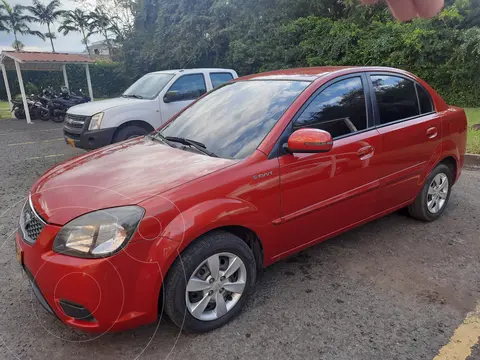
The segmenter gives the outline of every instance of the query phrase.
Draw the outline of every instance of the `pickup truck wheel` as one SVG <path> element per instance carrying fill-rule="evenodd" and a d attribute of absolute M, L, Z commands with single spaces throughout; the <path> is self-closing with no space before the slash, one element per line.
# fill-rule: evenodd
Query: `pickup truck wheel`
<path fill-rule="evenodd" d="M 176 260 L 172 266 L 164 283 L 165 297 L 165 312 L 173 322 L 185 332 L 207 332 L 223 326 L 239 314 L 249 295 L 253 290 L 256 279 L 256 265 L 254 255 L 249 247 L 243 240 L 228 232 L 217 231 L 202 236 L 189 246 Z"/>
<path fill-rule="evenodd" d="M 409 214 L 416 219 L 424 221 L 433 221 L 439 218 L 447 206 L 450 196 L 453 183 L 453 175 L 449 167 L 444 164 L 439 164 L 431 173 L 427 178 L 423 187 L 422 190 L 413 203 L 408 208 Z"/>
<path fill-rule="evenodd" d="M 114 142 L 115 143 L 130 139 L 137 137 L 143 136 L 148 134 L 148 131 L 143 128 L 139 126 L 134 125 L 130 125 L 121 129 L 115 134 L 113 143 Z"/>

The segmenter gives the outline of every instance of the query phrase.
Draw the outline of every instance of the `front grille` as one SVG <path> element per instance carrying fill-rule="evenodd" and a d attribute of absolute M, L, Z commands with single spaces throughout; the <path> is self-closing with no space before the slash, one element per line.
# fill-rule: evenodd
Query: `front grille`
<path fill-rule="evenodd" d="M 20 219 L 20 226 L 23 236 L 24 240 L 29 243 L 34 243 L 37 239 L 44 227 L 45 223 L 40 217 L 33 209 L 30 200 L 26 202 L 22 212 Z"/>
<path fill-rule="evenodd" d="M 83 129 L 85 123 L 88 118 L 89 117 L 84 116 L 69 114 L 67 114 L 65 120 L 65 126 L 75 129 Z"/>

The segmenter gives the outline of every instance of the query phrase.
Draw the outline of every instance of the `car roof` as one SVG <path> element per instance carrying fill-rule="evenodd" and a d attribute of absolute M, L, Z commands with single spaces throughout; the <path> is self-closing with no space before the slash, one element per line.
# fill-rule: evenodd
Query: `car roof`
<path fill-rule="evenodd" d="M 171 74 L 175 75 L 181 73 L 188 74 L 192 73 L 205 72 L 234 72 L 234 70 L 232 69 L 218 68 L 196 68 L 192 69 L 177 69 L 158 71 L 152 73 L 167 74 Z"/>
<path fill-rule="evenodd" d="M 279 70 L 240 77 L 235 81 L 254 80 L 284 80 L 307 81 L 312 82 L 323 76 L 337 72 L 341 72 L 345 74 L 363 71 L 384 71 L 393 72 L 401 74 L 408 74 L 407 72 L 398 69 L 386 67 L 373 67 L 351 66 L 325 66 L 321 67 L 298 68 Z"/>

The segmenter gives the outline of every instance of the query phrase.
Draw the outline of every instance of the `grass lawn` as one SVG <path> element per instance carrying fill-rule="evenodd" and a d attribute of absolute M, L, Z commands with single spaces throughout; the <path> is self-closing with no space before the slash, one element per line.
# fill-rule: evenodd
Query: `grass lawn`
<path fill-rule="evenodd" d="M 467 115 L 468 121 L 468 132 L 467 149 L 467 153 L 480 154 L 480 131 L 475 131 L 471 130 L 471 126 L 474 124 L 480 123 L 480 108 L 466 108 L 465 110 Z"/>
<path fill-rule="evenodd" d="M 4 101 L 0 101 L 0 119 L 10 118 L 12 117 L 10 111 L 9 107 L 8 102 Z"/>

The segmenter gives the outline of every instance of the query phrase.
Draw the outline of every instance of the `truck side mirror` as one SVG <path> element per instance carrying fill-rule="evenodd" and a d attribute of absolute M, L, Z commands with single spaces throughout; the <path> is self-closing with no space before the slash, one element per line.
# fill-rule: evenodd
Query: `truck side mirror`
<path fill-rule="evenodd" d="M 178 91 L 168 91 L 165 95 L 163 99 L 165 103 L 170 103 L 172 102 L 181 100 L 181 97 Z"/>

